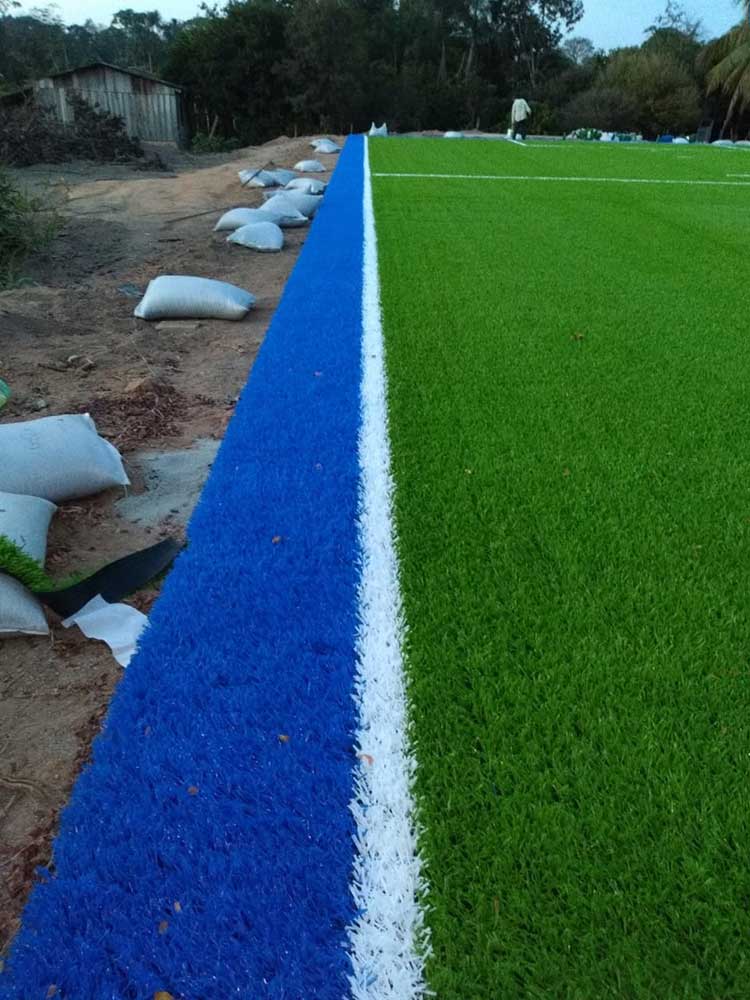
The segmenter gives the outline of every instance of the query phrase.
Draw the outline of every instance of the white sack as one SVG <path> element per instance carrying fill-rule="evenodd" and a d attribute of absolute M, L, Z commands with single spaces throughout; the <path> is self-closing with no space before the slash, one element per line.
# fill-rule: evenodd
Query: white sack
<path fill-rule="evenodd" d="M 47 635 L 49 630 L 45 614 L 39 601 L 18 581 L 13 577 L 0 573 L 0 635 L 20 634 L 29 635 Z"/>
<path fill-rule="evenodd" d="M 711 143 L 712 146 L 725 147 L 733 147 L 735 143 L 731 140 L 721 139 L 715 141 Z"/>
<path fill-rule="evenodd" d="M 228 283 L 200 277 L 167 275 L 157 277 L 151 281 L 143 298 L 134 311 L 135 316 L 144 320 L 190 318 L 212 318 L 232 320 L 241 320 L 255 303 L 255 297 L 249 292 Z"/>
<path fill-rule="evenodd" d="M 119 453 L 110 443 L 98 436 L 94 422 L 87 413 L 46 417 L 24 422 L 0 425 L 0 491 L 39 497 L 54 502 L 90 495 L 114 486 L 125 486 L 129 484 Z"/>
<path fill-rule="evenodd" d="M 331 140 L 327 138 L 323 138 L 312 141 L 311 144 L 315 151 L 321 154 L 335 154 L 341 152 L 341 147 Z"/>
<path fill-rule="evenodd" d="M 43 566 L 46 554 L 47 535 L 51 519 L 57 509 L 53 503 L 39 497 L 4 492 L 0 492 L 0 535 L 9 539 L 20 549 Z"/>
<path fill-rule="evenodd" d="M 265 208 L 261 209 L 242 207 L 238 207 L 228 211 L 221 216 L 213 230 L 216 231 L 226 231 L 233 230 L 252 223 L 263 222 L 277 222 L 278 218 L 274 213 L 268 212 Z"/>
<path fill-rule="evenodd" d="M 227 242 L 250 248 L 260 252 L 277 252 L 283 248 L 284 239 L 282 231 L 278 225 L 268 222 L 262 222 L 248 224 L 236 230 L 227 237 Z"/>
<path fill-rule="evenodd" d="M 380 136 L 384 137 L 388 136 L 388 129 L 386 123 L 382 123 L 381 126 L 376 126 L 374 122 L 371 125 L 369 132 L 369 136 Z"/>
<path fill-rule="evenodd" d="M 322 195 L 313 195 L 297 190 L 285 191 L 277 197 L 286 199 L 301 213 L 308 218 L 313 218 L 323 200 Z"/>
<path fill-rule="evenodd" d="M 326 187 L 326 183 L 320 180 L 313 178 L 297 178 L 285 186 L 285 192 L 296 190 L 301 191 L 307 194 L 318 195 L 322 195 L 325 191 Z"/>
<path fill-rule="evenodd" d="M 325 172 L 326 168 L 320 161 L 312 159 L 310 160 L 302 160 L 295 164 L 295 170 L 305 173 Z"/>
<path fill-rule="evenodd" d="M 445 132 L 443 137 L 451 139 L 460 138 L 464 138 L 463 132 L 457 131 L 449 131 L 451 130 Z"/>
<path fill-rule="evenodd" d="M 683 137 L 678 137 L 673 139 L 673 144 L 689 144 L 689 140 L 687 138 Z"/>
<path fill-rule="evenodd" d="M 273 212 L 277 217 L 277 224 L 282 228 L 289 228 L 298 227 L 306 225 L 309 220 L 296 206 L 287 196 L 292 192 L 285 192 L 274 196 L 265 203 L 263 210 Z"/>
<path fill-rule="evenodd" d="M 282 187 L 294 179 L 295 179 L 296 175 L 295 171 L 282 168 L 276 168 L 269 173 L 276 179 L 278 185 Z"/>
<path fill-rule="evenodd" d="M 57 508 L 52 503 L 37 497 L 6 493 L 0 493 L 0 536 L 5 536 L 42 566 L 46 557 L 47 535 L 50 521 Z M 48 628 L 45 616 L 40 603 L 36 597 L 15 579 L 0 572 L 0 634 L 48 634 Z"/>
<path fill-rule="evenodd" d="M 258 169 L 247 169 L 239 172 L 238 176 L 242 184 L 246 186 L 259 187 L 270 187 L 279 186 L 279 182 L 270 171 Z"/>

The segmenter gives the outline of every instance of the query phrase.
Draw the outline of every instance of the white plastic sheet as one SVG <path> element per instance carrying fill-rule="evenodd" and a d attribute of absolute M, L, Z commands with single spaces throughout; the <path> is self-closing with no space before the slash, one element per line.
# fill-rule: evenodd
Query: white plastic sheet
<path fill-rule="evenodd" d="M 109 604 L 98 594 L 75 614 L 61 622 L 66 629 L 76 624 L 86 637 L 103 641 L 109 646 L 117 662 L 123 667 L 127 667 L 136 649 L 138 641 L 148 621 L 147 617 L 135 608 L 121 603 Z"/>

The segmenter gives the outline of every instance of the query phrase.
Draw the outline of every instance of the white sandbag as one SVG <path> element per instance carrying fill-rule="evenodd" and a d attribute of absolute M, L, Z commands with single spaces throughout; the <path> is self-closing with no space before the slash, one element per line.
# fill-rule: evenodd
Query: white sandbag
<path fill-rule="evenodd" d="M 19 423 L 0 425 L 0 491 L 38 497 L 54 502 L 86 496 L 114 486 L 127 486 L 129 482 L 117 449 L 98 435 L 94 422 L 87 413 L 47 417 Z"/>
<path fill-rule="evenodd" d="M 277 181 L 278 185 L 282 187 L 286 185 L 296 177 L 296 171 L 282 168 L 278 168 L 271 171 L 270 172 Z"/>
<path fill-rule="evenodd" d="M 312 141 L 311 145 L 315 151 L 321 154 L 336 154 L 341 152 L 341 147 L 330 139 L 326 138 L 323 138 Z"/>
<path fill-rule="evenodd" d="M 49 629 L 43 609 L 39 601 L 16 579 L 0 572 L 0 635 L 48 635 Z"/>
<path fill-rule="evenodd" d="M 463 132 L 457 131 L 449 131 L 451 130 L 445 132 L 443 137 L 449 139 L 464 138 Z"/>
<path fill-rule="evenodd" d="M 308 160 L 302 160 L 295 164 L 295 170 L 305 173 L 325 172 L 326 168 L 320 161 L 312 159 Z"/>
<path fill-rule="evenodd" d="M 262 187 L 270 187 L 279 186 L 279 182 L 270 171 L 258 169 L 247 169 L 239 172 L 238 176 L 243 186 Z"/>
<path fill-rule="evenodd" d="M 376 126 L 374 122 L 371 125 L 368 135 L 374 137 L 378 136 L 387 137 L 388 135 L 388 131 L 387 124 L 383 122 L 380 126 Z"/>
<path fill-rule="evenodd" d="M 43 567 L 46 554 L 47 538 L 50 521 L 57 508 L 53 503 L 37 497 L 2 492 L 0 496 L 0 536 L 6 537 Z M 47 634 L 48 628 L 45 616 L 38 599 L 15 579 L 0 572 L 0 634 Z"/>
<path fill-rule="evenodd" d="M 309 220 L 296 206 L 292 200 L 288 197 L 289 192 L 285 192 L 274 196 L 264 204 L 264 209 L 273 212 L 277 217 L 277 224 L 282 228 L 293 228 L 306 225 Z"/>
<path fill-rule="evenodd" d="M 239 207 L 230 210 L 223 214 L 214 228 L 214 231 L 226 231 L 233 230 L 252 223 L 269 222 L 277 223 L 277 216 L 273 213 L 266 211 L 264 206 L 262 209 Z"/>
<path fill-rule="evenodd" d="M 144 320 L 190 318 L 212 318 L 232 320 L 241 320 L 255 303 L 255 297 L 249 292 L 225 282 L 200 277 L 164 275 L 151 280 L 143 298 L 134 311 L 135 316 Z"/>
<path fill-rule="evenodd" d="M 41 565 L 45 563 L 47 535 L 51 519 L 57 509 L 53 503 L 40 497 L 6 492 L 0 492 L 0 536 L 4 536 Z"/>
<path fill-rule="evenodd" d="M 259 222 L 240 227 L 227 237 L 227 242 L 250 248 L 260 252 L 279 252 L 283 247 L 284 239 L 282 231 L 278 225 L 268 222 Z"/>
<path fill-rule="evenodd" d="M 297 190 L 285 191 L 277 196 L 286 199 L 291 202 L 298 211 L 308 218 L 313 218 L 323 200 L 322 195 L 313 195 Z"/>
<path fill-rule="evenodd" d="M 735 146 L 734 141 L 725 139 L 722 139 L 711 142 L 711 146 L 724 147 L 726 148 Z"/>
<path fill-rule="evenodd" d="M 750 140 L 738 140 L 735 144 L 735 146 L 740 147 L 750 147 Z"/>
<path fill-rule="evenodd" d="M 673 139 L 673 144 L 680 145 L 689 144 L 689 140 L 684 137 L 678 137 Z"/>
<path fill-rule="evenodd" d="M 293 190 L 301 191 L 307 194 L 318 195 L 322 195 L 326 189 L 326 183 L 318 179 L 312 178 L 297 178 L 287 184 L 284 190 L 286 192 Z"/>

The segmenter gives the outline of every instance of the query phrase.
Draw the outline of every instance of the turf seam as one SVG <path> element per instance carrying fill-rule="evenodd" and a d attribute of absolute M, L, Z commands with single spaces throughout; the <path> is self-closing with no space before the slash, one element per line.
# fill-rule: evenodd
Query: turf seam
<path fill-rule="evenodd" d="M 412 1000 L 425 995 L 424 962 L 429 946 L 421 903 L 426 888 L 421 873 L 412 790 L 416 765 L 408 744 L 408 714 L 402 654 L 404 628 L 392 514 L 393 487 L 387 417 L 387 396 L 376 244 L 367 143 L 365 139 L 363 208 L 364 238 L 362 316 L 362 389 L 359 453 L 361 473 L 359 528 L 362 573 L 359 588 L 359 621 L 357 639 L 358 672 L 355 679 L 355 699 L 360 717 L 355 747 L 359 758 L 351 809 L 357 827 L 351 889 L 358 916 L 349 928 L 352 964 L 351 987 L 353 1000 Z"/>

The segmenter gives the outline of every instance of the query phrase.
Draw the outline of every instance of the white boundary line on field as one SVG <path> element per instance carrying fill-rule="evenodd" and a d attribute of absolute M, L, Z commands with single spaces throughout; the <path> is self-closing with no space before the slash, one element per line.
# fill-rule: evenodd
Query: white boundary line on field
<path fill-rule="evenodd" d="M 702 180 L 602 177 L 512 175 L 436 173 L 380 172 L 374 172 L 372 176 L 380 178 L 449 179 L 505 181 L 578 182 L 600 183 L 698 186 L 750 187 L 750 182 L 706 179 Z"/>
<path fill-rule="evenodd" d="M 418 834 L 412 790 L 416 764 L 408 743 L 408 713 L 402 651 L 404 628 L 392 513 L 393 487 L 387 413 L 387 387 L 368 140 L 364 140 L 364 254 L 363 265 L 361 423 L 359 439 L 360 485 L 359 533 L 362 563 L 360 584 L 355 696 L 358 712 L 356 748 L 360 761 L 355 771 L 354 793 L 350 806 L 356 824 L 355 849 L 351 889 L 358 915 L 348 930 L 352 971 L 350 978 L 352 1000 L 416 1000 L 425 996 L 424 961 L 430 949 L 421 902 L 425 887 L 417 841 Z"/>

